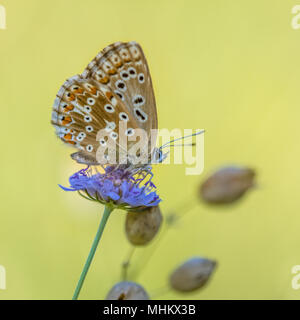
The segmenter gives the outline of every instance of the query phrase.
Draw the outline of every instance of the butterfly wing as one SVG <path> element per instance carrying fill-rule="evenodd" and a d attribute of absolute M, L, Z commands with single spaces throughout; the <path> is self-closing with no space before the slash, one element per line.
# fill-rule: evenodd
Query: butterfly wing
<path fill-rule="evenodd" d="M 52 118 L 52 123 L 56 129 L 56 133 L 62 141 L 80 150 L 80 152 L 72 156 L 75 160 L 81 163 L 93 164 L 98 163 L 106 163 L 106 159 L 98 159 L 97 153 L 101 147 L 105 149 L 109 143 L 114 143 L 118 145 L 119 136 L 118 138 L 119 126 L 122 121 L 126 121 L 126 127 L 131 128 L 138 127 L 135 119 L 126 113 L 126 108 L 116 95 L 109 90 L 100 86 L 97 82 L 92 79 L 84 79 L 80 76 L 76 76 L 67 80 L 60 89 L 58 93 L 53 107 Z M 99 131 L 102 130 L 108 134 L 107 139 L 103 138 L 99 138 Z M 121 116 L 127 115 L 126 119 L 121 120 Z"/>
<path fill-rule="evenodd" d="M 148 66 L 141 47 L 136 42 L 122 43 L 118 42 L 107 47 L 95 57 L 82 74 L 68 79 L 59 90 L 53 108 L 52 123 L 56 128 L 56 133 L 62 141 L 78 149 L 80 151 L 72 155 L 73 159 L 80 163 L 93 164 L 104 162 L 108 159 L 99 159 L 96 154 L 101 148 L 114 141 L 116 145 L 120 146 L 119 127 L 120 122 L 125 121 L 128 130 L 139 128 L 144 129 L 150 138 L 150 129 L 157 129 L 157 117 L 154 94 Z M 98 132 L 103 129 L 109 133 L 109 139 L 104 141 L 98 137 Z M 153 147 L 149 142 L 148 154 L 151 155 Z M 116 155 L 123 151 L 121 147 L 116 150 Z M 127 142 L 128 148 L 135 142 Z M 151 136 L 154 143 L 156 137 Z M 129 137 L 129 131 L 125 133 Z"/>
<path fill-rule="evenodd" d="M 157 114 L 155 99 L 151 78 L 146 58 L 140 45 L 135 42 L 122 43 L 118 42 L 107 47 L 97 55 L 87 67 L 82 74 L 82 78 L 90 78 L 107 88 L 117 96 L 124 104 L 130 114 L 136 119 L 139 128 L 144 129 L 147 133 L 149 140 L 150 138 L 151 129 L 158 129 Z M 149 147 L 148 154 L 151 155 L 153 150 L 156 139 L 155 132 L 152 132 L 152 145 L 149 141 Z"/>

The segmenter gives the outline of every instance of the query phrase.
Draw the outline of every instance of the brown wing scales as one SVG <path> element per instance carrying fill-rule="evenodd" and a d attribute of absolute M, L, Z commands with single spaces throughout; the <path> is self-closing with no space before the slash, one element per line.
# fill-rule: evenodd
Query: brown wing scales
<path fill-rule="evenodd" d="M 126 136 L 132 129 L 139 128 L 146 130 L 149 134 L 151 129 L 157 129 L 157 119 L 155 101 L 150 75 L 145 57 L 139 45 L 135 42 L 123 43 L 118 42 L 107 47 L 92 60 L 83 73 L 67 80 L 60 89 L 54 104 L 51 123 L 55 126 L 57 135 L 66 143 L 78 149 L 79 153 L 73 157 L 76 161 L 86 163 L 100 162 L 98 157 L 96 161 L 97 150 L 114 140 L 118 146 L 120 141 L 119 132 L 119 121 L 126 122 L 127 127 Z M 98 134 L 104 128 L 110 135 L 106 142 L 99 138 Z M 128 142 L 129 149 L 133 142 Z M 125 131 L 120 134 L 125 135 Z"/>

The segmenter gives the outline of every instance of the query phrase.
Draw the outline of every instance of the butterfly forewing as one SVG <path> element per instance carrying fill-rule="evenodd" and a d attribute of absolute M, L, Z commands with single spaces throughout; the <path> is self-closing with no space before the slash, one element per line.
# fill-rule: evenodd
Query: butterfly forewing
<path fill-rule="evenodd" d="M 89 64 L 81 76 L 88 78 L 92 78 L 103 85 L 109 88 L 123 101 L 126 107 L 133 116 L 137 120 L 139 128 L 145 129 L 150 136 L 150 129 L 157 129 L 157 114 L 154 93 L 150 74 L 146 59 L 140 46 L 135 42 L 124 43 L 118 42 L 107 47 L 95 57 L 93 61 Z"/>

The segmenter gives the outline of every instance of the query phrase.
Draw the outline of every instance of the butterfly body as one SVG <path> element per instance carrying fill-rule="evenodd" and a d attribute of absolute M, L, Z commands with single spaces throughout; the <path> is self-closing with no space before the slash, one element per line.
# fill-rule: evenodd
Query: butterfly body
<path fill-rule="evenodd" d="M 51 122 L 55 126 L 57 136 L 65 143 L 77 149 L 71 156 L 76 162 L 93 165 L 109 163 L 109 156 L 106 151 L 109 145 L 117 156 L 124 155 L 128 165 L 132 165 L 134 154 L 129 154 L 127 150 L 135 144 L 135 139 L 139 130 L 143 130 L 149 143 L 143 150 L 143 155 L 147 158 L 145 165 L 155 162 L 159 162 L 162 158 L 161 151 L 154 146 L 152 142 L 156 140 L 156 133 L 152 134 L 157 128 L 157 111 L 150 73 L 142 48 L 135 42 L 122 43 L 118 42 L 105 48 L 90 62 L 84 72 L 67 80 L 60 89 L 54 103 Z M 121 144 L 126 140 L 126 148 Z"/>

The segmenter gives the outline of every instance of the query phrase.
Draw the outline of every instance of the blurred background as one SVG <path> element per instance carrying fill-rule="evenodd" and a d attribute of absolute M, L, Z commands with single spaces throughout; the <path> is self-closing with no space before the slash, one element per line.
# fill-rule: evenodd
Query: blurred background
<path fill-rule="evenodd" d="M 62 191 L 57 184 L 68 185 L 68 176 L 81 167 L 74 164 L 69 155 L 73 151 L 57 139 L 50 123 L 51 109 L 56 93 L 66 78 L 81 72 L 97 52 L 112 42 L 135 40 L 142 45 L 150 66 L 157 102 L 160 128 L 205 128 L 205 169 L 201 176 L 185 176 L 185 165 L 163 165 L 155 167 L 155 183 L 163 200 L 161 207 L 164 214 L 180 208 L 188 199 L 196 203 L 199 184 L 215 169 L 222 165 L 234 163 L 255 168 L 258 175 L 258 187 L 234 205 L 223 208 L 199 204 L 167 234 L 137 279 L 150 293 L 165 285 L 170 271 L 193 254 L 218 260 L 218 267 L 207 288 L 185 296 L 171 291 L 157 298 L 172 299 L 300 299 L 300 290 L 291 289 L 292 267 L 300 263 L 299 164 L 299 109 L 300 31 L 291 28 L 292 8 L 297 1 L 264 0 L 193 1 L 165 0 L 155 1 L 39 0 L 13 1 L 1 0 L 0 4 L 6 8 L 7 30 L 0 30 L 0 67 L 1 139 L 0 264 L 6 268 L 7 290 L 0 290 L 0 299 L 70 299 L 94 237 L 103 209 L 100 204 L 87 202 L 76 194 Z M 80 299 L 103 299 L 113 284 L 120 280 L 121 264 L 130 247 L 124 233 L 125 213 L 116 210 L 112 215 L 81 293 Z M 137 250 L 133 257 L 131 275 L 151 249 L 151 245 Z"/>

